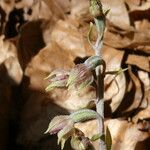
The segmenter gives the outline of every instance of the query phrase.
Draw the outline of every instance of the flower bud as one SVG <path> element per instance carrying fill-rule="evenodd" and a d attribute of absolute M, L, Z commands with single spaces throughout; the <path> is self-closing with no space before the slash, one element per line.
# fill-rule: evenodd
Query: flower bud
<path fill-rule="evenodd" d="M 101 4 L 100 0 L 90 0 L 90 6 L 89 10 L 92 16 L 96 18 L 96 17 L 103 16 L 102 4 Z"/>
<path fill-rule="evenodd" d="M 71 114 L 70 114 L 69 118 L 70 118 L 76 123 L 77 122 L 81 122 L 89 120 L 98 118 L 99 114 L 97 112 L 90 109 L 83 109 L 79 110 Z"/>

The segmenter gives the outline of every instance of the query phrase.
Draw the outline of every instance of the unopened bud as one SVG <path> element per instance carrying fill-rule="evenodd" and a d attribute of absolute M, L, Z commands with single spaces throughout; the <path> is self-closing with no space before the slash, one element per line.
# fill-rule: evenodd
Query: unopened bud
<path fill-rule="evenodd" d="M 100 0 L 90 0 L 90 6 L 89 10 L 92 16 L 96 18 L 96 17 L 103 16 L 102 4 L 101 4 Z"/>
<path fill-rule="evenodd" d="M 89 120 L 98 118 L 99 114 L 95 111 L 88 109 L 83 109 L 79 110 L 75 112 L 68 116 L 76 123 L 79 122 L 83 122 Z"/>

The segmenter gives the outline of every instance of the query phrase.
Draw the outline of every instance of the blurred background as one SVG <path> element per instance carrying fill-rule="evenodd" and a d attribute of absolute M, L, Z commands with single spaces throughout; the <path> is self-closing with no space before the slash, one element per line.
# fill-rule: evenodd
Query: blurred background
<path fill-rule="evenodd" d="M 89 24 L 94 19 L 90 16 L 89 9 L 89 0 L 0 0 L 0 150 L 8 150 L 12 149 L 19 150 L 57 150 L 61 148 L 57 144 L 57 137 L 44 134 L 51 119 L 55 116 L 61 114 L 68 114 L 73 111 L 88 105 L 91 100 L 95 98 L 95 91 L 91 86 L 78 95 L 73 91 L 68 91 L 65 89 L 56 89 L 48 93 L 44 91 L 49 82 L 44 79 L 50 72 L 56 68 L 70 69 L 75 64 L 81 63 L 88 57 L 95 54 L 87 40 L 87 35 L 89 28 Z M 128 70 L 117 76 L 114 81 L 114 76 L 107 75 L 105 78 L 105 124 L 109 127 L 113 140 L 112 150 L 150 150 L 150 0 L 102 0 L 104 10 L 110 9 L 106 22 L 106 28 L 104 38 L 104 45 L 102 51 L 103 57 L 107 64 L 107 71 L 113 71 L 122 68 L 128 68 Z M 96 121 L 90 121 L 76 126 L 84 132 L 86 136 L 91 137 L 96 131 L 97 126 Z M 93 41 L 96 39 L 96 32 L 94 28 Z M 64 150 L 71 150 L 68 143 Z M 96 141 L 93 146 L 97 147 Z"/>

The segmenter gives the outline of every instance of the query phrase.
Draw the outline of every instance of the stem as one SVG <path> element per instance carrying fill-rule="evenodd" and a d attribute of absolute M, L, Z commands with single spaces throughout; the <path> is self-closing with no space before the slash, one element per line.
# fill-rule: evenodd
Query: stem
<path fill-rule="evenodd" d="M 101 117 L 99 118 L 98 119 L 98 123 L 99 135 L 100 133 L 101 137 L 105 137 L 104 134 L 105 136 L 104 127 L 104 81 L 106 65 L 105 61 L 103 60 L 102 66 L 97 67 L 96 69 L 97 85 L 96 93 L 97 97 L 96 100 L 97 98 L 96 109 L 97 113 L 99 113 Z M 103 38 L 105 26 L 105 18 L 101 18 L 101 19 L 94 18 L 95 23 L 97 28 L 98 33 L 98 37 L 95 45 L 95 55 L 100 56 L 98 57 L 102 58 L 101 53 L 101 49 L 103 45 Z M 100 143 L 99 148 L 100 150 L 104 150 L 108 149 L 106 147 L 105 138 L 100 138 Z"/>
<path fill-rule="evenodd" d="M 105 14 L 102 7 L 101 0 L 90 0 L 90 11 L 92 16 L 93 14 L 94 20 L 98 34 L 98 36 L 95 45 L 92 46 L 95 51 L 95 55 L 100 57 L 101 58 L 102 58 L 101 53 L 101 49 L 103 45 L 103 38 L 105 27 L 105 16 L 107 13 Z M 103 62 L 101 66 L 97 67 L 95 71 L 96 73 L 96 84 L 97 82 L 96 91 L 96 100 L 97 98 L 96 106 L 96 110 L 98 114 L 99 112 L 100 117 L 98 118 L 98 122 L 99 134 L 104 137 L 104 83 L 105 71 L 106 65 L 104 59 Z M 99 149 L 102 150 L 106 150 L 106 146 L 105 141 L 104 139 L 100 139 L 100 144 Z"/>
<path fill-rule="evenodd" d="M 97 67 L 96 69 L 97 83 L 97 87 L 96 92 L 97 98 L 96 109 L 97 113 L 99 113 L 101 117 L 99 118 L 98 119 L 98 126 L 99 132 L 101 136 L 104 136 L 104 71 L 102 73 L 102 69 L 101 67 Z M 104 139 L 100 139 L 100 150 L 106 150 L 106 145 Z M 106 70 L 105 69 L 105 63 L 104 61 L 104 66 L 103 70 Z"/>

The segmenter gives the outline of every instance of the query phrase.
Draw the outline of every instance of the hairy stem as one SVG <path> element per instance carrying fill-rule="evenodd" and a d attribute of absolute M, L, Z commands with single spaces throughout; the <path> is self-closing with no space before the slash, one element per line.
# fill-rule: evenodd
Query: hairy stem
<path fill-rule="evenodd" d="M 105 65 L 105 61 L 104 63 L 103 72 L 101 67 L 97 67 L 96 69 L 97 83 L 97 88 L 96 92 L 97 98 L 96 109 L 97 113 L 99 113 L 101 117 L 99 118 L 98 119 L 98 126 L 99 132 L 102 137 L 104 137 L 104 75 Z M 100 150 L 106 150 L 106 145 L 104 139 L 100 139 Z"/>
<path fill-rule="evenodd" d="M 99 135 L 100 133 L 101 137 L 104 137 L 105 134 L 104 129 L 104 81 L 106 65 L 104 59 L 103 62 L 101 66 L 97 67 L 95 71 L 96 71 L 97 86 L 96 93 L 97 97 L 96 108 L 97 114 L 98 112 L 101 117 L 98 118 L 98 123 Z M 99 1 L 100 12 L 100 16 L 94 17 L 94 21 L 97 29 L 98 35 L 96 42 L 94 46 L 95 54 L 96 55 L 102 58 L 101 53 L 101 49 L 103 45 L 103 38 L 105 27 L 105 16 L 102 11 L 103 11 L 102 8 L 101 2 Z M 106 146 L 104 138 L 100 138 L 100 142 L 99 149 L 102 150 L 106 150 Z"/>

